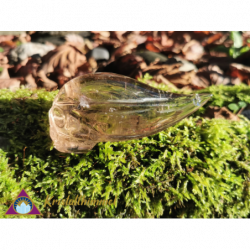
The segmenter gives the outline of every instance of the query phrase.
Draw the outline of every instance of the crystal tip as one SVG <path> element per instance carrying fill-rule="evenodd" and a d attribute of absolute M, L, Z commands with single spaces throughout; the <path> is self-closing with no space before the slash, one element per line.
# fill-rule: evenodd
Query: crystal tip
<path fill-rule="evenodd" d="M 194 95 L 193 102 L 195 106 L 203 106 L 213 95 L 210 93 L 197 93 Z"/>

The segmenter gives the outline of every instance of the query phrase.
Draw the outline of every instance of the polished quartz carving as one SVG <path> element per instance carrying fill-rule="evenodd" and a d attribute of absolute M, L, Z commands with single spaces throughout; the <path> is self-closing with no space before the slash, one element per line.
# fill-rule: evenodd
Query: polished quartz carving
<path fill-rule="evenodd" d="M 128 77 L 110 73 L 98 73 L 94 74 L 87 74 L 73 79 L 64 85 L 57 95 L 49 112 L 50 126 L 50 135 L 57 150 L 68 153 L 85 153 L 90 150 L 99 142 L 130 140 L 152 135 L 169 127 L 193 113 L 208 101 L 212 95 L 210 94 L 196 94 L 190 95 L 176 94 L 158 90 Z"/>

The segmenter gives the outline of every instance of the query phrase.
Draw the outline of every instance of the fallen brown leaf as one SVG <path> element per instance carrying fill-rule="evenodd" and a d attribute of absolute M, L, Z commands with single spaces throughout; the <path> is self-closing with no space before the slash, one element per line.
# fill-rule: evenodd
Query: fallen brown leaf
<path fill-rule="evenodd" d="M 18 77 L 23 77 L 24 81 L 26 85 L 26 88 L 32 89 L 36 89 L 37 88 L 36 79 L 37 74 L 37 70 L 39 66 L 39 64 L 37 60 L 32 58 L 29 58 L 26 64 L 27 65 L 21 65 L 19 68 L 19 65 L 16 66 L 17 70 L 15 74 Z"/>
<path fill-rule="evenodd" d="M 41 78 L 43 87 L 47 89 L 52 89 L 57 88 L 58 84 L 54 81 L 48 78 L 46 74 L 53 73 L 57 75 L 62 75 L 68 80 L 76 75 L 78 67 L 82 65 L 86 62 L 86 58 L 84 54 L 75 47 L 70 45 L 65 44 L 58 47 L 55 50 L 51 51 L 46 55 L 42 58 L 43 63 L 39 68 L 37 74 L 37 76 Z"/>
<path fill-rule="evenodd" d="M 202 89 L 206 88 L 210 86 L 210 82 L 208 78 L 207 77 L 199 76 L 196 74 L 192 80 L 192 86 L 196 89 Z M 209 75 L 208 76 L 209 78 Z"/>
<path fill-rule="evenodd" d="M 118 58 L 127 54 L 131 54 L 133 49 L 135 49 L 137 46 L 138 45 L 134 42 L 130 43 L 126 44 L 128 43 L 126 43 L 121 46 L 115 50 L 115 51 L 112 55 L 110 61 L 112 61 Z"/>
<path fill-rule="evenodd" d="M 210 106 L 206 109 L 205 115 L 204 113 L 203 117 L 205 118 L 212 119 L 212 118 L 219 119 L 225 119 L 234 121 L 238 121 L 241 119 L 236 115 L 234 114 L 225 107 L 221 107 L 223 108 Z"/>
<path fill-rule="evenodd" d="M 18 36 L 18 40 L 22 43 L 26 43 L 31 41 L 31 39 L 30 35 L 26 33 L 23 33 Z"/>
<path fill-rule="evenodd" d="M 178 90 L 178 88 L 164 77 L 162 75 L 158 75 L 155 77 L 154 78 L 157 83 L 163 83 L 171 90 L 176 90 L 174 91 Z"/>
<path fill-rule="evenodd" d="M 17 46 L 16 43 L 10 40 L 6 41 L 2 41 L 0 44 L 1 47 L 6 47 L 15 48 Z"/>
<path fill-rule="evenodd" d="M 169 81 L 179 88 L 192 83 L 193 78 L 195 75 L 195 71 L 193 70 L 185 72 L 181 71 L 180 72 L 180 68 L 183 64 L 180 62 L 176 62 L 176 59 L 173 59 L 173 63 L 165 64 L 167 63 L 159 63 L 147 66 L 143 70 L 144 73 L 148 73 L 154 76 L 158 75 L 162 75 L 163 76 Z"/>
<path fill-rule="evenodd" d="M 127 76 L 136 78 L 140 76 L 140 72 L 147 66 L 145 62 L 142 57 L 132 54 L 127 54 L 127 55 L 117 58 L 116 60 L 110 63 L 106 66 L 97 70 L 97 72 L 110 72 L 120 74 Z"/>
<path fill-rule="evenodd" d="M 14 39 L 14 36 L 12 35 L 0 35 L 0 43 L 7 41 L 10 41 Z"/>
<path fill-rule="evenodd" d="M 222 37 L 224 35 L 221 33 L 217 33 L 213 35 L 208 38 L 206 42 L 208 44 L 212 44 L 213 43 Z"/>
<path fill-rule="evenodd" d="M 231 45 L 232 41 L 227 41 L 226 43 L 226 41 L 229 36 L 229 32 L 225 33 L 219 32 L 217 33 L 216 33 L 212 35 L 206 40 L 202 42 L 202 45 L 208 47 L 206 48 L 211 48 L 215 46 L 216 44 L 216 46 L 221 45 Z"/>
<path fill-rule="evenodd" d="M 121 46 L 121 42 L 119 40 L 115 39 L 112 39 L 106 38 L 102 40 L 95 40 L 94 45 L 95 43 L 94 47 L 97 47 L 101 45 L 104 46 L 111 46 L 115 48 L 117 48 Z"/>
<path fill-rule="evenodd" d="M 80 36 L 76 34 L 68 34 L 65 36 L 66 44 L 76 47 L 79 51 L 83 51 L 85 44 L 84 39 Z"/>
<path fill-rule="evenodd" d="M 240 80 L 238 78 L 234 78 L 227 76 L 225 76 L 223 70 L 216 65 L 209 65 L 198 69 L 200 70 L 196 73 L 196 77 L 193 80 L 193 84 L 196 86 L 201 86 L 199 87 L 205 88 L 211 85 L 227 85 L 229 84 L 238 85 L 240 84 Z"/>
<path fill-rule="evenodd" d="M 154 52 L 160 52 L 161 50 L 161 45 L 159 43 L 155 42 L 147 42 L 145 47 L 146 47 L 147 50 Z"/>
<path fill-rule="evenodd" d="M 134 32 L 130 33 L 127 37 L 128 44 L 129 43 L 134 42 L 138 45 L 145 43 L 147 39 L 147 37 L 145 36 L 140 35 L 139 32 Z"/>
<path fill-rule="evenodd" d="M 210 31 L 194 31 L 194 33 L 201 34 L 208 35 L 212 32 Z"/>
<path fill-rule="evenodd" d="M 204 49 L 200 42 L 196 41 L 197 40 L 192 40 L 186 44 L 183 48 L 182 51 L 185 57 L 185 59 L 192 61 L 195 61 L 201 58 L 204 53 Z"/>
<path fill-rule="evenodd" d="M 20 84 L 21 82 L 19 80 L 15 79 L 0 79 L 0 89 L 10 89 L 12 91 L 16 90 L 20 88 Z"/>
<path fill-rule="evenodd" d="M 123 42 L 127 40 L 122 36 L 128 31 L 114 31 L 112 32 L 111 33 L 111 37 L 113 37 L 117 39 L 121 42 Z"/>
<path fill-rule="evenodd" d="M 240 79 L 241 81 L 246 82 L 249 86 L 250 84 L 250 67 L 240 64 L 234 63 L 233 63 L 230 66 L 229 75 L 232 77 L 236 77 Z"/>
<path fill-rule="evenodd" d="M 110 32 L 108 31 L 91 31 L 91 33 L 93 33 L 97 35 L 99 39 L 101 37 L 102 38 L 106 38 L 110 37 Z"/>
<path fill-rule="evenodd" d="M 220 74 L 223 74 L 224 73 L 222 69 L 217 65 L 216 65 L 210 64 L 212 65 L 208 65 L 203 67 L 199 69 L 199 72 L 216 72 Z"/>

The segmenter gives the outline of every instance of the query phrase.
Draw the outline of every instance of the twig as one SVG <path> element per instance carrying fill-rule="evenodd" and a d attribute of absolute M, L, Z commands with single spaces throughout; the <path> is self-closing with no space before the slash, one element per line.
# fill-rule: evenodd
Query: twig
<path fill-rule="evenodd" d="M 245 108 L 246 107 L 242 107 L 238 112 L 237 115 L 240 115 Z"/>
<path fill-rule="evenodd" d="M 23 168 L 24 166 L 25 155 L 25 151 L 27 147 L 26 146 L 23 150 Z"/>

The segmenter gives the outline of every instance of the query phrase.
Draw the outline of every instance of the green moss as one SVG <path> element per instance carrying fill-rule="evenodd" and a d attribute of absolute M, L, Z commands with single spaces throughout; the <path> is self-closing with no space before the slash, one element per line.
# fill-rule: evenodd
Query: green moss
<path fill-rule="evenodd" d="M 250 87 L 244 84 L 240 84 L 242 85 L 229 86 L 225 86 L 221 85 L 217 86 L 213 85 L 206 89 L 199 91 L 199 93 L 209 92 L 213 94 L 213 97 L 209 104 L 213 106 L 225 107 L 229 105 L 231 103 L 237 103 L 240 101 L 246 102 L 246 103 L 250 104 Z"/>
<path fill-rule="evenodd" d="M 8 159 L 6 156 L 7 153 L 0 149 L 0 202 L 0 217 L 2 218 L 5 213 L 11 204 L 13 200 L 17 197 L 20 192 L 22 188 L 24 188 L 32 195 L 34 195 L 34 191 L 32 191 L 30 187 L 27 186 L 27 183 L 26 178 L 22 178 L 19 182 L 16 181 L 15 172 L 14 168 L 9 164 L 8 163 Z M 20 216 L 20 218 L 35 218 L 35 216 Z M 10 216 L 14 218 L 16 217 L 14 216 Z"/>
<path fill-rule="evenodd" d="M 84 155 L 64 154 L 53 149 L 49 134 L 48 111 L 57 92 L 19 90 L 13 93 L 7 90 L 0 90 L 0 136 L 9 137 L 11 145 L 7 153 L 0 150 L 0 201 L 2 201 L 0 208 L 0 217 L 4 217 L 6 210 L 18 193 L 23 188 L 29 193 L 41 212 L 43 217 L 58 217 L 83 218 L 106 217 L 115 218 L 148 217 L 214 218 L 228 218 L 249 217 L 250 185 L 250 156 L 249 152 L 250 134 L 250 123 L 247 119 L 243 119 L 239 122 L 215 119 L 210 120 L 202 119 L 196 115 L 183 120 L 175 126 L 150 137 L 132 141 L 109 143 L 100 143 L 91 151 Z M 207 91 L 215 94 L 209 105 L 225 106 L 230 102 L 241 101 L 250 102 L 249 97 L 250 88 L 243 86 L 227 87 L 210 87 Z M 73 198 L 77 195 L 84 195 L 88 198 L 97 199 L 113 199 L 117 197 L 116 205 L 96 206 L 59 206 L 55 205 L 43 207 L 47 195 L 56 199 L 63 199 L 69 196 Z"/>

